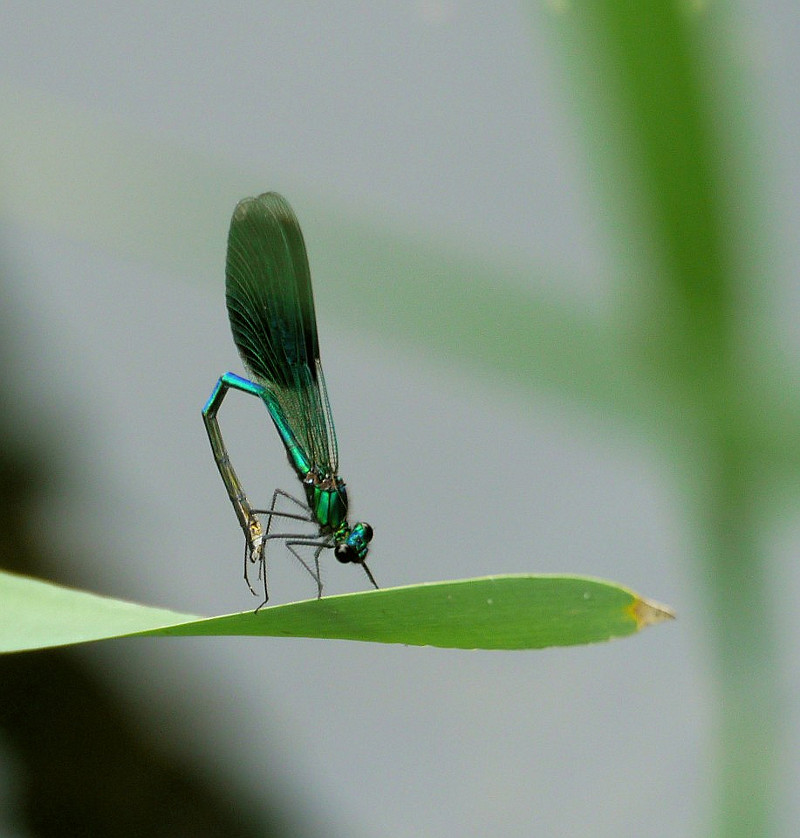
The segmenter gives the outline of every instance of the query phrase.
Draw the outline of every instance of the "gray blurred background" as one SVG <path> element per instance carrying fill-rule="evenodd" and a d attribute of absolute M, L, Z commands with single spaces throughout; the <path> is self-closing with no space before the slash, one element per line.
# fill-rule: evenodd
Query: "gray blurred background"
<path fill-rule="evenodd" d="M 410 340 L 379 288 L 427 281 L 449 260 L 550 299 L 600 314 L 612 305 L 618 263 L 605 211 L 588 173 L 566 83 L 547 31 L 552 7 L 430 0 L 404 3 L 3 4 L 0 10 L 0 198 L 5 358 L 3 400 L 10 442 L 42 461 L 43 489 L 31 535 L 47 559 L 41 575 L 111 595 L 209 616 L 256 606 L 241 578 L 242 538 L 210 453 L 199 412 L 222 371 L 241 371 L 224 308 L 224 254 L 229 216 L 238 198 L 272 189 L 287 195 L 302 223 L 311 262 L 323 359 L 354 517 L 375 527 L 370 566 L 382 586 L 505 572 L 575 572 L 609 578 L 677 608 L 679 621 L 631 639 L 593 647 L 526 653 L 465 652 L 304 640 L 127 640 L 89 646 L 78 653 L 130 718 L 259 822 L 281 809 L 282 834 L 361 836 L 680 836 L 695 833 L 706 817 L 713 699 L 688 524 L 683 520 L 670 459 L 609 416 L 582 410 L 544 386 L 535 401 L 480 366 L 436 351 L 437 340 Z M 798 188 L 798 15 L 793 3 L 742 4 L 742 62 L 754 80 L 773 239 L 772 271 L 783 278 L 778 326 L 796 352 Z M 223 431 L 252 498 L 267 501 L 273 488 L 298 489 L 273 426 L 257 401 L 232 394 L 221 412 Z M 278 550 L 269 565 L 274 603 L 313 596 L 313 582 Z M 393 269 L 352 284 L 366 250 L 421 266 L 413 279 Z M 773 560 L 788 569 L 800 542 L 795 516 L 776 527 Z M 322 572 L 328 593 L 365 588 L 362 574 L 328 559 Z M 800 625 L 791 609 L 799 583 L 796 571 L 781 578 L 785 634 L 795 642 Z M 0 798 L 13 799 L 16 767 L 0 738 Z M 798 803 L 780 818 L 788 837 L 800 813 Z M 800 773 L 791 759 L 782 782 L 795 787 Z M 504 341 L 504 323 L 485 322 L 482 328 Z M 797 744 L 799 714 L 795 712 L 786 750 Z M 5 834 L 28 834 L 9 817 Z"/>

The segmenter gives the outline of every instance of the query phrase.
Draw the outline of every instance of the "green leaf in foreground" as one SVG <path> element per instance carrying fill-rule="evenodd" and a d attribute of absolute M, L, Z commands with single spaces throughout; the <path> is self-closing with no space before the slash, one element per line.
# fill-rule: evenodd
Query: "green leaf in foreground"
<path fill-rule="evenodd" d="M 204 618 L 126 602 L 7 573 L 0 573 L 0 652 L 29 650 L 125 636 L 145 635 L 310 637 L 472 649 L 529 649 L 590 643 L 634 634 L 643 627 L 673 617 L 672 612 L 617 585 L 597 579 L 576 576 L 534 575 L 511 575 L 424 584 L 327 597 L 218 617 Z"/>

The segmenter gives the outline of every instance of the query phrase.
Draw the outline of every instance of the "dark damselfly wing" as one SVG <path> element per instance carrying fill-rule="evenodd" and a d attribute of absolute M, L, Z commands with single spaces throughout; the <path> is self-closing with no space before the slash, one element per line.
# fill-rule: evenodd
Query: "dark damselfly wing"
<path fill-rule="evenodd" d="M 293 432 L 311 462 L 324 475 L 338 473 L 337 444 L 320 360 L 313 295 L 307 253 L 298 220 L 287 201 L 276 193 L 265 193 L 258 197 L 241 200 L 234 211 L 229 232 L 226 271 L 226 300 L 233 337 L 242 359 L 252 378 L 274 394 Z"/>

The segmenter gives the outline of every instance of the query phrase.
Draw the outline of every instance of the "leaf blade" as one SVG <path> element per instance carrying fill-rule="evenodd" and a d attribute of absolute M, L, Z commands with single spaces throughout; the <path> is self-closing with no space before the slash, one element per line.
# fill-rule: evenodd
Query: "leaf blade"
<path fill-rule="evenodd" d="M 645 626 L 672 616 L 671 612 L 616 584 L 588 577 L 545 575 L 513 575 L 430 583 L 307 600 L 250 612 L 205 618 L 124 602 L 4 573 L 0 577 L 0 651 L 18 651 L 125 636 L 233 636 L 309 637 L 469 649 L 530 649 L 599 642 L 636 633 Z M 43 627 L 40 622 L 42 606 L 49 610 Z M 15 596 L 25 603 L 9 603 Z"/>

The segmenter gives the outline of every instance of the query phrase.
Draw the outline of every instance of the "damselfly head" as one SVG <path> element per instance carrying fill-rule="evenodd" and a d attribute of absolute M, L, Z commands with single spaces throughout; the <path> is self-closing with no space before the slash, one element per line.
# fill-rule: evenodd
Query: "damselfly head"
<path fill-rule="evenodd" d="M 342 563 L 364 563 L 368 552 L 368 544 L 373 536 L 373 529 L 368 523 L 359 522 L 349 532 L 344 540 L 337 544 L 333 551 L 337 560 Z"/>

